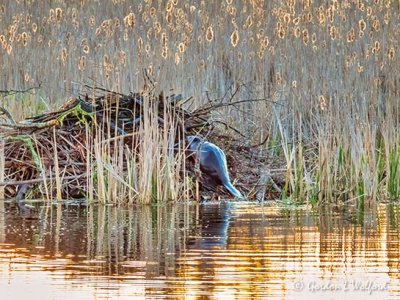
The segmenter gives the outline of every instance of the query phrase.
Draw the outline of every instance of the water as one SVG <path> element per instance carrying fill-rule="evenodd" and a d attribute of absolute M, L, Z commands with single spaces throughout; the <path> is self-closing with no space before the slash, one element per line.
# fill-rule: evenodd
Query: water
<path fill-rule="evenodd" d="M 398 208 L 391 206 L 380 206 L 362 211 L 328 208 L 317 211 L 306 209 L 288 209 L 273 205 L 266 206 L 244 203 L 201 204 L 158 207 L 120 208 L 109 206 L 36 206 L 36 213 L 29 218 L 23 218 L 6 205 L 6 213 L 0 216 L 0 287 L 2 299 L 104 299 L 108 298 L 131 299 L 336 299 L 398 299 L 400 295 Z"/>

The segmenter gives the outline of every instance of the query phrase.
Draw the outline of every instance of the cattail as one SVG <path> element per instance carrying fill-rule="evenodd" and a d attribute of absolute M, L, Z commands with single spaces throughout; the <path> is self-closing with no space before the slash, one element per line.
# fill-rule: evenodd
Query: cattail
<path fill-rule="evenodd" d="M 139 36 L 138 43 L 138 48 L 139 52 L 142 50 L 143 46 L 143 39 L 140 37 Z"/>
<path fill-rule="evenodd" d="M 390 13 L 388 10 L 384 16 L 384 22 L 387 26 L 389 24 L 390 18 Z"/>
<path fill-rule="evenodd" d="M 375 41 L 374 47 L 378 53 L 380 50 L 380 42 L 379 41 Z"/>
<path fill-rule="evenodd" d="M 249 15 L 246 20 L 245 23 L 245 28 L 250 28 L 253 24 L 253 19 L 251 15 Z"/>
<path fill-rule="evenodd" d="M 339 9 L 339 4 L 337 0 L 333 0 L 332 2 L 332 6 L 335 11 L 338 11 Z"/>
<path fill-rule="evenodd" d="M 319 105 L 321 110 L 324 111 L 327 107 L 327 103 L 326 98 L 322 95 L 320 95 L 319 98 Z"/>
<path fill-rule="evenodd" d="M 173 5 L 172 1 L 168 1 L 166 8 L 166 10 L 169 14 L 173 9 Z"/>
<path fill-rule="evenodd" d="M 376 18 L 372 23 L 372 27 L 377 33 L 380 29 L 380 21 Z"/>
<path fill-rule="evenodd" d="M 142 20 L 145 24 L 146 23 L 149 21 L 149 17 L 147 12 L 145 10 L 142 14 Z"/>
<path fill-rule="evenodd" d="M 307 45 L 309 41 L 309 37 L 308 30 L 306 29 L 304 29 L 302 33 L 302 37 L 303 43 Z"/>
<path fill-rule="evenodd" d="M 367 15 L 369 18 L 372 14 L 372 8 L 373 7 L 369 6 L 367 8 Z"/>
<path fill-rule="evenodd" d="M 388 53 L 387 54 L 389 59 L 392 60 L 394 58 L 395 52 L 394 47 L 390 47 L 388 50 Z"/>
<path fill-rule="evenodd" d="M 79 59 L 78 64 L 78 69 L 81 71 L 85 70 L 86 66 L 86 58 L 85 56 L 81 56 Z"/>
<path fill-rule="evenodd" d="M 306 15 L 306 21 L 309 23 L 311 23 L 313 19 L 313 17 L 311 13 L 312 12 L 308 12 Z"/>
<path fill-rule="evenodd" d="M 77 18 L 78 12 L 76 8 L 73 8 L 71 14 L 71 16 L 72 20 L 76 20 Z"/>
<path fill-rule="evenodd" d="M 227 9 L 229 14 L 233 16 L 235 16 L 237 12 L 237 10 L 234 6 L 230 5 L 228 5 Z"/>
<path fill-rule="evenodd" d="M 148 75 L 152 76 L 153 74 L 153 68 L 152 64 L 148 64 L 150 65 L 146 68 Z"/>
<path fill-rule="evenodd" d="M 366 24 L 364 20 L 365 19 L 361 19 L 360 21 L 359 19 L 359 29 L 360 31 L 364 31 L 366 28 Z"/>
<path fill-rule="evenodd" d="M 347 36 L 347 42 L 350 43 L 355 41 L 355 32 L 354 28 L 352 28 L 348 31 Z"/>
<path fill-rule="evenodd" d="M 88 44 L 85 44 L 82 49 L 85 54 L 88 54 L 90 50 L 90 48 Z"/>
<path fill-rule="evenodd" d="M 126 53 L 123 51 L 119 51 L 118 54 L 118 59 L 119 63 L 123 66 L 126 66 L 127 61 L 126 57 Z"/>
<path fill-rule="evenodd" d="M 148 40 L 151 40 L 152 38 L 152 33 L 153 29 L 152 28 L 148 28 L 150 29 L 148 30 L 146 36 Z"/>
<path fill-rule="evenodd" d="M 330 35 L 332 40 L 335 40 L 337 36 L 337 30 L 335 26 L 331 26 L 329 30 Z"/>
<path fill-rule="evenodd" d="M 239 41 L 239 36 L 237 28 L 231 35 L 231 38 L 230 38 L 232 46 L 235 47 L 236 47 Z"/>
<path fill-rule="evenodd" d="M 114 26 L 117 30 L 120 26 L 120 22 L 121 23 L 119 18 L 115 17 L 114 20 Z"/>
<path fill-rule="evenodd" d="M 161 42 L 163 46 L 166 46 L 168 41 L 168 40 L 167 36 L 165 32 L 164 31 L 161 35 Z"/>
<path fill-rule="evenodd" d="M 10 55 L 11 55 L 13 49 L 11 45 L 9 43 L 7 46 L 7 54 Z"/>
<path fill-rule="evenodd" d="M 103 66 L 105 69 L 109 68 L 110 62 L 109 56 L 106 54 L 103 56 Z"/>
<path fill-rule="evenodd" d="M 283 19 L 286 24 L 289 24 L 291 21 L 291 17 L 289 13 L 285 13 Z"/>
<path fill-rule="evenodd" d="M 269 49 L 268 49 L 271 55 L 275 55 L 275 50 L 274 46 L 270 46 Z"/>
<path fill-rule="evenodd" d="M 313 44 L 315 44 L 317 40 L 317 37 L 315 32 L 314 32 L 311 37 L 311 40 Z"/>
<path fill-rule="evenodd" d="M 284 39 L 285 35 L 285 30 L 283 26 L 278 22 L 276 31 L 278 36 L 280 39 Z"/>
<path fill-rule="evenodd" d="M 161 31 L 162 28 L 161 27 L 160 21 L 159 23 L 158 21 L 154 23 L 154 31 L 157 36 Z"/>
<path fill-rule="evenodd" d="M 268 37 L 264 37 L 261 42 L 262 47 L 263 49 L 267 49 L 269 44 L 269 39 Z"/>
<path fill-rule="evenodd" d="M 303 7 L 301 8 L 304 10 L 306 10 L 310 7 L 311 3 L 310 4 L 311 0 L 303 0 L 302 3 Z"/>
<path fill-rule="evenodd" d="M 324 7 L 320 7 L 318 11 L 318 21 L 321 26 L 324 26 L 325 24 L 325 14 L 323 8 Z"/>
<path fill-rule="evenodd" d="M 162 51 L 161 56 L 165 59 L 167 59 L 168 55 L 168 47 L 164 46 L 162 49 Z"/>
<path fill-rule="evenodd" d="M 214 34 L 212 26 L 210 26 L 207 28 L 206 35 L 206 40 L 209 42 L 211 42 L 213 39 L 214 38 Z"/>
<path fill-rule="evenodd" d="M 68 52 L 67 54 L 67 49 L 65 48 L 63 48 L 61 52 L 61 59 L 64 65 L 65 65 L 65 64 L 67 60 Z"/>
<path fill-rule="evenodd" d="M 301 31 L 299 26 L 295 26 L 293 30 L 293 33 L 296 38 L 299 38 L 301 34 Z"/>
<path fill-rule="evenodd" d="M 55 20 L 55 13 L 54 9 L 50 9 L 49 12 L 49 21 L 52 22 Z"/>
<path fill-rule="evenodd" d="M 90 28 L 94 28 L 95 24 L 95 17 L 93 14 L 91 17 L 90 15 L 89 22 L 89 26 Z"/>
<path fill-rule="evenodd" d="M 180 53 L 184 53 L 186 49 L 186 45 L 185 44 L 181 42 L 180 44 L 179 42 L 178 48 Z"/>
<path fill-rule="evenodd" d="M 28 42 L 28 36 L 26 32 L 23 32 L 21 36 L 21 38 L 23 46 L 26 46 Z"/>
<path fill-rule="evenodd" d="M 334 13 L 333 8 L 331 5 L 327 10 L 327 16 L 331 24 L 332 22 L 333 24 L 334 18 Z"/>
<path fill-rule="evenodd" d="M 133 28 L 135 24 L 135 14 L 132 12 L 130 12 L 124 19 L 124 23 L 125 27 L 129 27 Z"/>
<path fill-rule="evenodd" d="M 278 72 L 277 71 L 275 78 L 276 83 L 278 84 L 282 84 L 283 80 L 282 75 Z"/>
<path fill-rule="evenodd" d="M 154 18 L 156 15 L 157 10 L 156 9 L 155 7 L 151 7 L 150 10 L 150 17 Z"/>
<path fill-rule="evenodd" d="M 56 8 L 55 13 L 56 18 L 57 22 L 60 22 L 62 18 L 62 9 L 60 8 Z"/>

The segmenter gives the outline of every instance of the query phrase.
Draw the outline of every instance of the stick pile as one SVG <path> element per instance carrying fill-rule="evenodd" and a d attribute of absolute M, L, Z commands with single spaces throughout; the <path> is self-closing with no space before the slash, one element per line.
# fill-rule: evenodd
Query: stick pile
<path fill-rule="evenodd" d="M 87 181 L 87 151 L 84 150 L 89 140 L 100 134 L 107 136 L 110 140 L 118 136 L 123 136 L 125 144 L 130 145 L 134 142 L 134 136 L 147 110 L 144 97 L 149 97 L 150 104 L 157 107 L 158 115 L 157 119 L 159 128 L 163 131 L 164 119 L 168 117 L 175 120 L 177 136 L 183 138 L 186 132 L 203 125 L 205 119 L 200 116 L 194 116 L 179 105 L 182 100 L 182 95 L 155 95 L 151 91 L 146 94 L 133 93 L 126 95 L 99 88 L 91 88 L 90 96 L 86 95 L 71 100 L 66 103 L 57 111 L 30 118 L 20 123 L 16 124 L 9 113 L 3 108 L 2 112 L 7 122 L 0 123 L 0 137 L 4 142 L 4 180 L 0 185 L 5 187 L 5 198 L 11 197 L 24 198 L 25 196 L 17 193 L 27 192 L 25 187 L 29 186 L 30 197 L 39 197 L 46 194 L 56 197 L 54 185 L 58 179 L 62 187 L 62 198 L 68 198 L 85 197 Z M 93 133 L 89 137 L 88 132 Z"/>

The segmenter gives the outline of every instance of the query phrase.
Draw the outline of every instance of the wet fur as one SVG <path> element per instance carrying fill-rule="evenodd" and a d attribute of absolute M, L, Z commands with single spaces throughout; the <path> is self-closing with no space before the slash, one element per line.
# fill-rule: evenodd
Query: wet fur
<path fill-rule="evenodd" d="M 216 145 L 206 141 L 201 138 L 197 136 L 188 136 L 189 150 L 196 154 L 199 160 L 200 166 L 201 171 L 209 176 L 215 181 L 215 185 L 222 185 L 234 196 L 238 198 L 243 198 L 240 192 L 231 184 L 230 180 L 227 166 L 226 157 L 223 151 Z"/>

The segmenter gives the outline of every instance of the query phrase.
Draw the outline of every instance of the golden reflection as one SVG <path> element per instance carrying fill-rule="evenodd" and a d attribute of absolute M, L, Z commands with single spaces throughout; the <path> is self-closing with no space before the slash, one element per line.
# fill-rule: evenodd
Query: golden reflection
<path fill-rule="evenodd" d="M 339 299 L 397 299 L 399 295 L 399 255 L 398 208 L 391 206 L 372 207 L 361 211 L 346 210 L 334 214 L 330 208 L 318 212 L 307 210 L 290 210 L 272 206 L 265 206 L 250 204 L 223 203 L 216 204 L 145 207 L 126 209 L 108 206 L 37 206 L 38 219 L 23 218 L 6 206 L 7 213 L 1 215 L 0 232 L 4 233 L 0 246 L 0 280 L 6 299 L 26 296 L 43 299 L 52 299 L 62 294 L 68 297 L 91 299 L 102 297 L 141 298 L 168 297 L 191 299 L 207 298 L 222 299 L 319 299 L 324 298 Z"/>

